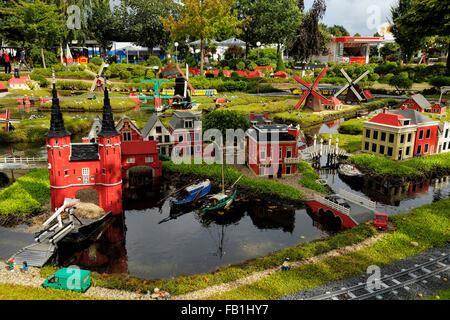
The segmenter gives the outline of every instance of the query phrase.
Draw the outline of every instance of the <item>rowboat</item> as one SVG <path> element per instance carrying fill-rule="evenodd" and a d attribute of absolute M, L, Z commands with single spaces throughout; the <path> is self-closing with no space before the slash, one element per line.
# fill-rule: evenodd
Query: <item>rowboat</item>
<path fill-rule="evenodd" d="M 175 199 L 171 201 L 171 204 L 175 206 L 183 205 L 192 203 L 205 196 L 210 192 L 212 184 L 210 180 L 208 179 L 199 183 L 188 186 L 176 193 Z"/>

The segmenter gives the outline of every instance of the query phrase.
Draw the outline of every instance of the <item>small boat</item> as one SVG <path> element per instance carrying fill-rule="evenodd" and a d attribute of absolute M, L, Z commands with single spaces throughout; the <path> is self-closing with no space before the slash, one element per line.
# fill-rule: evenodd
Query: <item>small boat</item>
<path fill-rule="evenodd" d="M 214 211 L 220 209 L 228 209 L 230 205 L 231 205 L 235 198 L 237 193 L 237 187 L 232 188 L 234 189 L 229 189 L 222 193 L 217 194 L 210 196 L 208 200 L 205 204 L 201 209 L 202 213 L 205 213 L 210 211 Z"/>
<path fill-rule="evenodd" d="M 208 179 L 199 183 L 188 186 L 176 193 L 175 199 L 171 201 L 171 204 L 176 206 L 179 205 L 183 205 L 192 203 L 205 196 L 210 192 L 212 186 L 211 181 Z"/>
<path fill-rule="evenodd" d="M 347 164 L 341 164 L 338 169 L 338 173 L 345 176 L 353 177 L 362 176 L 362 173 L 355 167 L 351 165 Z"/>

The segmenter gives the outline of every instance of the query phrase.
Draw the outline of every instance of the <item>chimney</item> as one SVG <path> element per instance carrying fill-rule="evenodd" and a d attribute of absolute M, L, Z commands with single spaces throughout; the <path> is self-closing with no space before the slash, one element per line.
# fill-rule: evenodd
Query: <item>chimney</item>
<path fill-rule="evenodd" d="M 264 111 L 264 116 L 267 120 L 268 118 L 268 112 L 266 111 Z"/>
<path fill-rule="evenodd" d="M 253 119 L 255 118 L 255 116 L 254 112 L 250 112 L 250 118 Z"/>

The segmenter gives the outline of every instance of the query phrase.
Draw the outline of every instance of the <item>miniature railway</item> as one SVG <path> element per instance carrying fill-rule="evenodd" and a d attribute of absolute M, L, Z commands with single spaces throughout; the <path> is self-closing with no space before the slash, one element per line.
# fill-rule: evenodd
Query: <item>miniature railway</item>
<path fill-rule="evenodd" d="M 427 279 L 434 276 L 438 278 L 442 277 L 438 274 L 450 269 L 450 254 L 442 253 L 441 256 L 434 258 L 430 258 L 430 260 L 422 264 L 417 264 L 413 267 L 408 269 L 403 269 L 395 274 L 387 275 L 378 280 L 381 288 L 377 290 L 369 288 L 367 283 L 359 283 L 358 285 L 348 288 L 343 288 L 339 290 L 308 298 L 308 300 L 362 300 L 374 298 L 379 300 L 383 300 L 383 295 L 388 294 L 398 295 L 398 290 L 402 289 L 408 291 L 410 290 L 410 285 L 421 282 L 423 283 L 427 283 Z"/>

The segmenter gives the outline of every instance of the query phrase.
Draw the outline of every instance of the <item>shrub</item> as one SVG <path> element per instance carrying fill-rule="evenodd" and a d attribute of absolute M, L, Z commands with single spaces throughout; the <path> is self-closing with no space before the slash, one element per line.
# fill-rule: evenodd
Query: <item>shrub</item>
<path fill-rule="evenodd" d="M 327 188 L 324 186 L 316 182 L 316 180 L 320 178 L 313 168 L 306 162 L 302 161 L 298 164 L 298 167 L 299 171 L 302 175 L 302 178 L 300 179 L 299 184 L 309 189 L 324 193 L 327 193 Z"/>
<path fill-rule="evenodd" d="M 389 73 L 382 77 L 380 82 L 383 83 L 388 84 L 390 81 L 395 75 L 391 73 Z"/>
<path fill-rule="evenodd" d="M 377 81 L 381 78 L 380 77 L 377 73 L 372 73 L 369 75 L 369 79 L 372 81 Z"/>
<path fill-rule="evenodd" d="M 224 86 L 227 91 L 245 91 L 247 88 L 247 83 L 243 81 L 226 81 L 225 83 L 224 81 Z"/>
<path fill-rule="evenodd" d="M 52 67 L 56 73 L 57 72 L 65 71 L 65 67 L 60 63 L 52 65 Z"/>
<path fill-rule="evenodd" d="M 406 90 L 411 88 L 413 84 L 413 82 L 409 77 L 407 72 L 401 72 L 400 74 L 393 77 L 389 80 L 389 85 L 395 87 L 399 92 L 401 88 L 402 89 Z"/>
<path fill-rule="evenodd" d="M 99 57 L 94 57 L 90 59 L 90 62 L 97 66 L 101 66 L 103 62 L 103 60 Z"/>
<path fill-rule="evenodd" d="M 11 79 L 12 75 L 10 74 L 0 74 L 0 81 L 7 81 Z"/>
<path fill-rule="evenodd" d="M 146 65 L 151 67 L 156 66 L 158 66 L 160 69 L 162 66 L 162 64 L 160 58 L 157 56 L 150 56 L 146 61 Z"/>
<path fill-rule="evenodd" d="M 30 79 L 38 82 L 40 87 L 48 87 L 50 83 L 46 78 L 41 75 L 37 74 L 30 74 Z"/>
<path fill-rule="evenodd" d="M 243 61 L 239 61 L 241 62 L 237 63 L 236 68 L 237 70 L 241 71 L 245 69 L 245 63 Z"/>
<path fill-rule="evenodd" d="M 276 66 L 275 71 L 275 72 L 282 71 L 286 71 L 286 68 L 283 61 L 281 54 L 279 54 L 278 57 Z"/>
<path fill-rule="evenodd" d="M 256 64 L 259 66 L 270 66 L 271 62 L 271 60 L 267 58 L 259 58 L 256 60 Z"/>
<path fill-rule="evenodd" d="M 435 87 L 436 88 L 440 90 L 441 87 L 446 86 L 450 86 L 450 77 L 446 76 L 438 76 L 430 79 L 429 83 Z"/>

